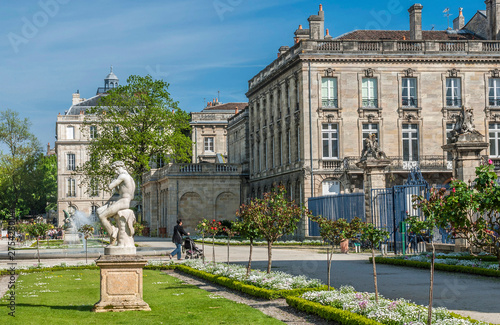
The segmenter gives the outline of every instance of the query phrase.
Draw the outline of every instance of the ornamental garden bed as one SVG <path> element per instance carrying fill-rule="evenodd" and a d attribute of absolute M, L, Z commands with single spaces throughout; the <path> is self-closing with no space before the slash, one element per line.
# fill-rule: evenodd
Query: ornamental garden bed
<path fill-rule="evenodd" d="M 436 255 L 435 264 L 435 269 L 443 271 L 462 273 L 479 275 L 496 277 L 500 277 L 500 273 L 499 266 L 497 261 L 492 261 L 491 256 L 475 256 L 455 254 L 453 255 L 448 254 L 446 255 L 441 254 Z M 376 257 L 375 260 L 377 264 L 385 264 L 430 269 L 430 256 L 427 252 L 419 255 L 409 256 L 383 257 Z"/>
<path fill-rule="evenodd" d="M 405 299 L 391 300 L 386 299 L 379 295 L 379 303 L 375 302 L 375 293 L 360 293 L 355 291 L 353 287 L 347 286 L 343 286 L 339 290 L 312 292 L 307 292 L 298 297 L 292 296 L 286 298 L 287 303 L 294 308 L 308 313 L 315 314 L 325 319 L 333 321 L 342 324 L 356 324 L 367 325 L 384 324 L 397 325 L 402 324 L 423 325 L 427 324 L 427 307 L 415 304 Z M 445 308 L 433 308 L 432 324 L 439 325 L 449 325 L 453 324 L 470 325 L 482 325 L 489 324 L 460 316 L 449 311 Z"/>
<path fill-rule="evenodd" d="M 199 277 L 204 279 L 227 287 L 253 296 L 268 299 L 275 299 L 295 295 L 299 295 L 308 291 L 323 290 L 327 287 L 322 284 L 320 280 L 308 278 L 304 276 L 294 276 L 281 272 L 274 272 L 268 273 L 256 270 L 252 270 L 248 278 L 246 275 L 246 268 L 240 265 L 217 263 L 208 263 L 204 264 L 199 260 L 189 260 L 181 264 L 176 265 L 175 269 L 179 271 Z"/>

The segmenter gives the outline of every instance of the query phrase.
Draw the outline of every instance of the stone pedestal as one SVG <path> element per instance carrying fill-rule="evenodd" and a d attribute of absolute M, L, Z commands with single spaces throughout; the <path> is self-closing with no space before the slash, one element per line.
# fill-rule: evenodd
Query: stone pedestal
<path fill-rule="evenodd" d="M 459 134 L 457 141 L 443 146 L 441 147 L 446 151 L 450 151 L 453 155 L 453 177 L 465 181 L 463 182 L 473 181 L 476 177 L 475 170 L 481 163 L 481 152 L 488 148 L 489 144 L 483 141 L 483 136 L 476 133 Z"/>
<path fill-rule="evenodd" d="M 151 311 L 150 307 L 143 299 L 143 268 L 148 261 L 137 255 L 105 255 L 98 258 L 95 263 L 100 267 L 101 288 L 100 289 L 100 301 L 94 305 L 93 312 L 107 312 L 111 311 L 115 312 L 133 310 L 138 310 Z"/>
<path fill-rule="evenodd" d="M 391 164 L 391 159 L 379 159 L 369 158 L 356 163 L 356 166 L 364 170 L 364 181 L 365 207 L 366 223 L 373 223 L 373 216 L 371 202 L 371 190 L 375 188 L 386 188 L 386 183 L 385 168 Z"/>

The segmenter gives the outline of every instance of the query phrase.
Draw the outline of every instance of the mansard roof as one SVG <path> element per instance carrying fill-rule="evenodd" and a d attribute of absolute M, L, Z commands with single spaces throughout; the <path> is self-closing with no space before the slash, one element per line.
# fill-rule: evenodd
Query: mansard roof
<path fill-rule="evenodd" d="M 66 115 L 78 115 L 82 113 L 82 112 L 85 113 L 86 109 L 98 106 L 99 101 L 102 96 L 101 94 L 92 97 L 76 104 L 72 105 L 68 111 L 67 111 Z"/>
<path fill-rule="evenodd" d="M 347 33 L 335 38 L 337 40 L 359 40 L 363 41 L 388 40 L 410 40 L 410 31 L 406 30 L 354 30 L 354 31 Z M 458 31 L 454 30 L 434 31 L 422 31 L 422 40 L 431 40 L 435 41 L 444 40 L 481 40 L 483 38 L 467 30 L 463 29 Z"/>
<path fill-rule="evenodd" d="M 208 106 L 203 109 L 203 111 L 216 110 L 232 110 L 234 111 L 237 107 L 240 111 L 242 110 L 248 106 L 248 103 L 244 102 L 232 102 L 234 103 L 229 103 L 216 105 L 212 106 Z"/>

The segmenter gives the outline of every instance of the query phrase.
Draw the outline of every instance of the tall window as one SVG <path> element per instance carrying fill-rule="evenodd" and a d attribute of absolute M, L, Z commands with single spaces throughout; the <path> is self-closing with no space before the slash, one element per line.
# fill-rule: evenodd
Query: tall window
<path fill-rule="evenodd" d="M 338 106 L 338 100 L 337 93 L 338 95 L 337 82 L 337 78 L 322 78 L 322 107 L 325 108 L 337 108 Z"/>
<path fill-rule="evenodd" d="M 462 106 L 461 93 L 461 79 L 459 78 L 447 78 L 446 81 L 446 106 L 451 107 L 458 107 Z"/>
<path fill-rule="evenodd" d="M 276 97 L 277 107 L 277 112 L 278 120 L 282 119 L 281 118 L 281 85 L 278 89 L 277 98 Z"/>
<path fill-rule="evenodd" d="M 288 82 L 286 85 L 286 89 L 287 105 L 287 115 L 290 115 L 291 98 L 290 86 Z"/>
<path fill-rule="evenodd" d="M 267 150 L 268 148 L 267 143 L 267 139 L 264 139 L 264 149 L 263 154 L 264 152 L 263 156 L 264 164 L 264 170 L 267 170 L 268 169 L 268 165 L 267 160 L 268 154 Z"/>
<path fill-rule="evenodd" d="M 90 126 L 90 138 L 92 139 L 97 138 L 97 126 Z"/>
<path fill-rule="evenodd" d="M 92 178 L 90 181 L 90 196 L 93 197 L 99 196 L 98 184 L 98 180 L 96 178 Z"/>
<path fill-rule="evenodd" d="M 362 81 L 362 107 L 369 108 L 377 108 L 378 106 L 378 96 L 377 79 L 375 78 L 363 78 Z"/>
<path fill-rule="evenodd" d="M 300 109 L 299 105 L 300 93 L 299 83 L 299 79 L 298 76 L 295 80 L 296 99 L 296 105 L 295 109 L 298 111 Z"/>
<path fill-rule="evenodd" d="M 300 126 L 298 126 L 297 129 L 297 161 L 300 161 L 301 157 L 300 142 Z"/>
<path fill-rule="evenodd" d="M 419 148 L 418 139 L 418 124 L 403 124 L 403 130 L 402 134 L 403 142 L 403 161 L 418 161 L 418 146 Z"/>
<path fill-rule="evenodd" d="M 67 197 L 75 197 L 76 195 L 76 180 L 72 178 L 69 178 L 67 184 Z"/>
<path fill-rule="evenodd" d="M 375 134 L 376 136 L 377 141 L 379 141 L 379 133 L 378 124 L 363 124 L 362 127 L 362 133 L 363 145 L 363 149 L 365 149 L 365 142 L 364 140 L 371 134 Z"/>
<path fill-rule="evenodd" d="M 68 166 L 67 164 L 67 169 L 73 171 L 75 170 L 75 154 L 73 154 L 69 153 L 71 154 L 67 154 L 67 160 Z"/>
<path fill-rule="evenodd" d="M 204 151 L 207 152 L 214 152 L 214 138 L 212 137 L 205 137 L 204 140 Z"/>
<path fill-rule="evenodd" d="M 283 150 L 282 146 L 283 144 L 282 139 L 282 135 L 280 131 L 278 138 L 279 152 L 279 162 L 278 166 L 282 166 L 283 162 Z"/>
<path fill-rule="evenodd" d="M 69 139 L 70 140 L 75 138 L 74 127 L 72 126 L 68 126 L 66 129 L 66 139 Z"/>
<path fill-rule="evenodd" d="M 446 126 L 446 142 L 447 144 L 451 143 L 451 132 L 452 132 L 454 128 L 454 124 L 452 123 L 447 123 Z M 452 162 L 453 158 L 453 155 L 451 151 L 447 151 L 447 162 Z"/>
<path fill-rule="evenodd" d="M 275 137 L 272 137 L 271 144 L 271 156 L 272 164 L 272 168 L 275 168 L 275 156 L 274 158 L 275 154 Z"/>
<path fill-rule="evenodd" d="M 289 165 L 291 162 L 291 132 L 292 131 L 288 130 L 287 135 L 287 144 L 288 160 Z"/>
<path fill-rule="evenodd" d="M 499 107 L 500 105 L 500 78 L 490 78 L 489 81 L 489 105 L 492 106 Z"/>
<path fill-rule="evenodd" d="M 417 79 L 415 78 L 402 78 L 402 106 L 405 107 L 416 107 L 418 106 L 417 95 Z"/>
<path fill-rule="evenodd" d="M 338 125 L 329 123 L 322 125 L 322 130 L 323 152 L 323 159 L 338 159 L 339 154 L 338 153 L 338 146 L 339 142 L 338 135 Z"/>
<path fill-rule="evenodd" d="M 489 126 L 489 130 L 490 152 L 490 157 L 495 158 L 499 158 L 500 156 L 500 123 L 491 123 Z"/>

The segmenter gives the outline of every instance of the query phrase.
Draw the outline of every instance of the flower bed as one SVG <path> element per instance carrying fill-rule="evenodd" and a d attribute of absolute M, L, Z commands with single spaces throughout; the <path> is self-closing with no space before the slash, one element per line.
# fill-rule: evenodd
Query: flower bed
<path fill-rule="evenodd" d="M 493 264 L 486 262 L 482 263 L 472 260 L 458 260 L 454 261 L 454 259 L 447 258 L 445 259 L 436 259 L 435 268 L 437 270 L 470 274 L 482 275 L 487 276 L 500 277 L 500 271 L 498 268 L 498 264 L 494 263 Z M 422 268 L 429 269 L 431 264 L 425 256 L 411 257 L 407 256 L 405 257 L 376 257 L 376 263 L 403 266 Z M 371 262 L 371 257 L 369 259 Z"/>
<path fill-rule="evenodd" d="M 273 243 L 273 246 L 321 246 L 324 244 L 322 240 L 308 240 L 300 241 L 290 240 L 288 241 L 278 241 Z M 231 239 L 230 242 L 231 245 L 249 245 L 251 241 L 247 240 L 243 240 Z M 227 238 L 216 238 L 214 242 L 217 245 L 227 245 Z M 258 246 L 268 246 L 266 241 L 257 240 L 259 241 L 254 241 L 253 245 Z M 205 245 L 212 244 L 212 240 L 209 238 L 205 238 Z M 194 242 L 200 243 L 203 241 L 198 237 Z"/>
<path fill-rule="evenodd" d="M 293 297 L 287 298 L 288 304 L 298 309 L 309 312 L 315 313 L 324 318 L 336 321 L 343 324 L 388 324 L 392 325 L 401 324 L 425 325 L 427 322 L 427 307 L 414 304 L 409 301 L 404 299 L 400 299 L 393 301 L 386 299 L 379 295 L 379 300 L 378 305 L 375 301 L 375 295 L 372 293 L 360 293 L 355 291 L 353 287 L 345 286 L 338 290 L 328 291 L 306 292 L 300 297 Z M 441 325 L 455 324 L 470 325 L 474 324 L 478 325 L 487 324 L 487 323 L 477 321 L 454 314 L 443 308 L 434 308 L 433 314 L 432 324 Z M 322 306 L 331 308 L 320 308 Z"/>
<path fill-rule="evenodd" d="M 216 264 L 210 263 L 204 264 L 198 260 L 188 260 L 182 264 L 178 265 L 176 269 L 237 290 L 256 296 L 271 299 L 293 295 L 298 295 L 304 292 L 314 290 L 322 290 L 326 287 L 318 279 L 310 279 L 304 276 L 294 276 L 281 272 L 272 272 L 269 274 L 261 271 L 253 270 L 247 278 L 246 273 L 246 268 L 242 266 L 237 265 L 217 263 Z"/>

